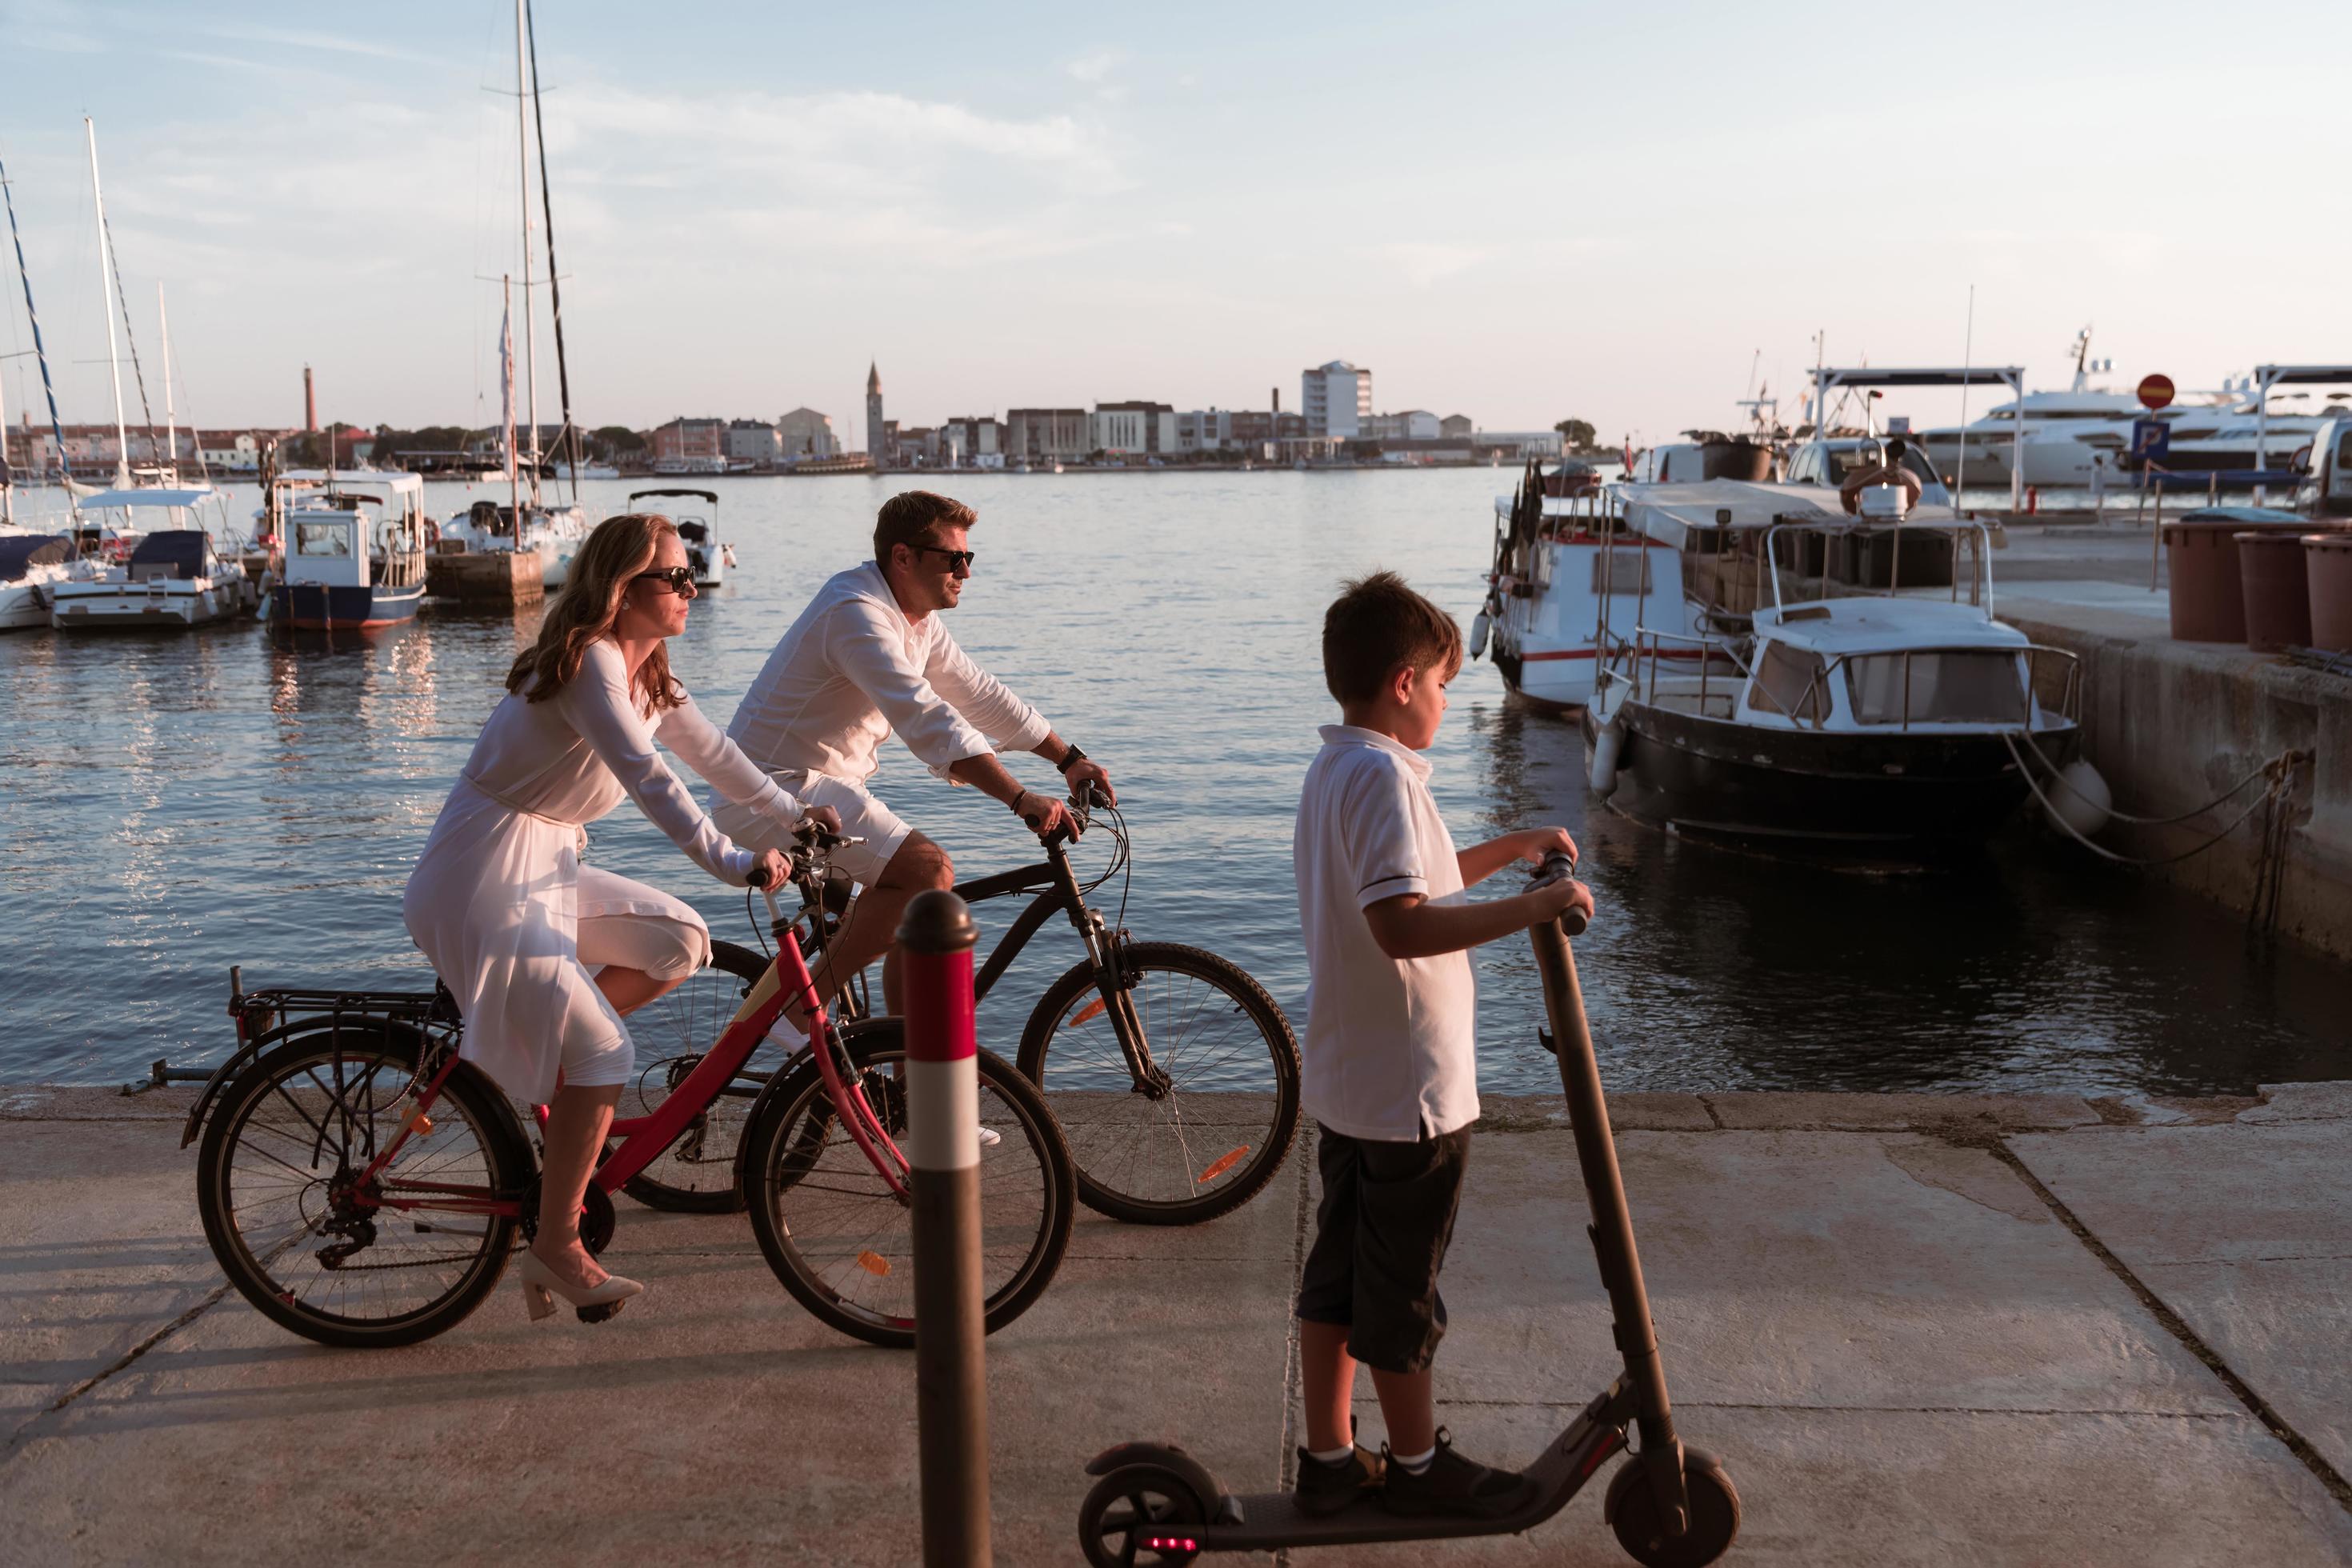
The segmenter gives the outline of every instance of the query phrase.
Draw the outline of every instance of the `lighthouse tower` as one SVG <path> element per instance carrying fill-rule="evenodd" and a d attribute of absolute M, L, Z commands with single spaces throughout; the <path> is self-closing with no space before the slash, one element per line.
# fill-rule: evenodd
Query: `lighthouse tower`
<path fill-rule="evenodd" d="M 866 399 L 866 445 L 873 469 L 879 471 L 891 467 L 881 384 L 876 364 L 870 361 Z"/>

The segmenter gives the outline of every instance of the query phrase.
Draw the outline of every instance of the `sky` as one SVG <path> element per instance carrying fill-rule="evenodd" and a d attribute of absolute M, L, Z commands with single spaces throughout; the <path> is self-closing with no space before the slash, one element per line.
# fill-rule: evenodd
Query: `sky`
<path fill-rule="evenodd" d="M 573 399 L 583 424 L 646 426 L 677 415 L 770 418 L 807 404 L 860 447 L 868 361 L 902 423 L 1135 397 L 1194 407 L 1296 407 L 1304 367 L 1341 358 L 1372 369 L 1376 409 L 1461 413 L 1496 431 L 1587 418 L 1610 440 L 1733 425 L 1759 381 L 1793 415 L 1817 346 L 1833 364 L 2023 364 L 2033 386 L 2064 386 L 2080 328 L 2125 388 L 2152 370 L 2200 388 L 2266 361 L 2352 361 L 2342 76 L 2352 55 L 2352 5 L 1917 7 L 1646 5 L 656 5 L 539 0 L 535 19 Z M 109 417 L 105 328 L 82 115 L 95 119 L 108 216 L 151 402 L 163 412 L 156 285 L 168 296 L 175 402 L 208 426 L 299 424 L 302 365 L 316 367 L 320 416 L 373 426 L 496 422 L 500 274 L 520 275 L 513 7 L 504 0 L 413 0 L 381 7 L 0 1 L 0 144 L 67 420 Z M 11 421 L 39 388 L 29 357 L 0 361 Z M 552 423 L 557 385 L 541 283 L 539 406 Z M 8 276 L 0 355 L 29 349 L 21 299 Z M 1931 395 L 1907 408 L 1932 422 L 1956 411 Z"/>

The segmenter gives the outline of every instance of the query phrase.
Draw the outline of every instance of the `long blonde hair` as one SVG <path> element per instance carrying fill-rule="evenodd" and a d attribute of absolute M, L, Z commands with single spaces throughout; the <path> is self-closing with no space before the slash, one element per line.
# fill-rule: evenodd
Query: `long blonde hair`
<path fill-rule="evenodd" d="M 621 597 L 635 576 L 650 566 L 662 539 L 677 533 L 669 517 L 654 513 L 628 513 L 610 517 L 597 526 L 572 560 L 565 584 L 546 612 L 537 642 L 516 659 L 506 682 L 509 691 L 524 693 L 529 702 L 548 700 L 577 676 L 587 646 L 612 632 Z M 675 708 L 685 702 L 687 693 L 670 673 L 665 644 L 657 642 L 637 671 L 633 683 L 641 702 L 650 713 Z"/>

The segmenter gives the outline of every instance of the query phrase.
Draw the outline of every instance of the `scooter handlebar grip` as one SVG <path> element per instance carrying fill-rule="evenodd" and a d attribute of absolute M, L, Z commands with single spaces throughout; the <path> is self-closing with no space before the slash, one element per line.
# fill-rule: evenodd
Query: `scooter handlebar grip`
<path fill-rule="evenodd" d="M 1588 928 L 1589 921 L 1581 910 L 1571 906 L 1558 918 L 1558 922 L 1564 936 L 1571 939 L 1581 936 Z"/>

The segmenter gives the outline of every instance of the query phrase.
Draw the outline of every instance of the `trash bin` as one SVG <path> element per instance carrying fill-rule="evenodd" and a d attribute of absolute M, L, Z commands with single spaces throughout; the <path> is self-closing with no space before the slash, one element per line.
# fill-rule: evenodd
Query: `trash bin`
<path fill-rule="evenodd" d="M 2163 524 L 2162 542 L 2168 552 L 2171 636 L 2177 640 L 2242 644 L 2247 637 L 2237 537 L 2242 532 L 2309 533 L 2310 521 L 2274 510 L 2227 506 L 2200 509 Z"/>
<path fill-rule="evenodd" d="M 2249 648 L 2263 652 L 2311 646 L 2312 632 L 2304 534 L 2281 530 L 2240 531 L 2234 536 L 2239 556 L 2244 639 Z"/>
<path fill-rule="evenodd" d="M 2329 652 L 2352 653 L 2352 532 L 2336 531 L 2306 535 L 2303 539 L 2308 600 L 2310 647 Z"/>

